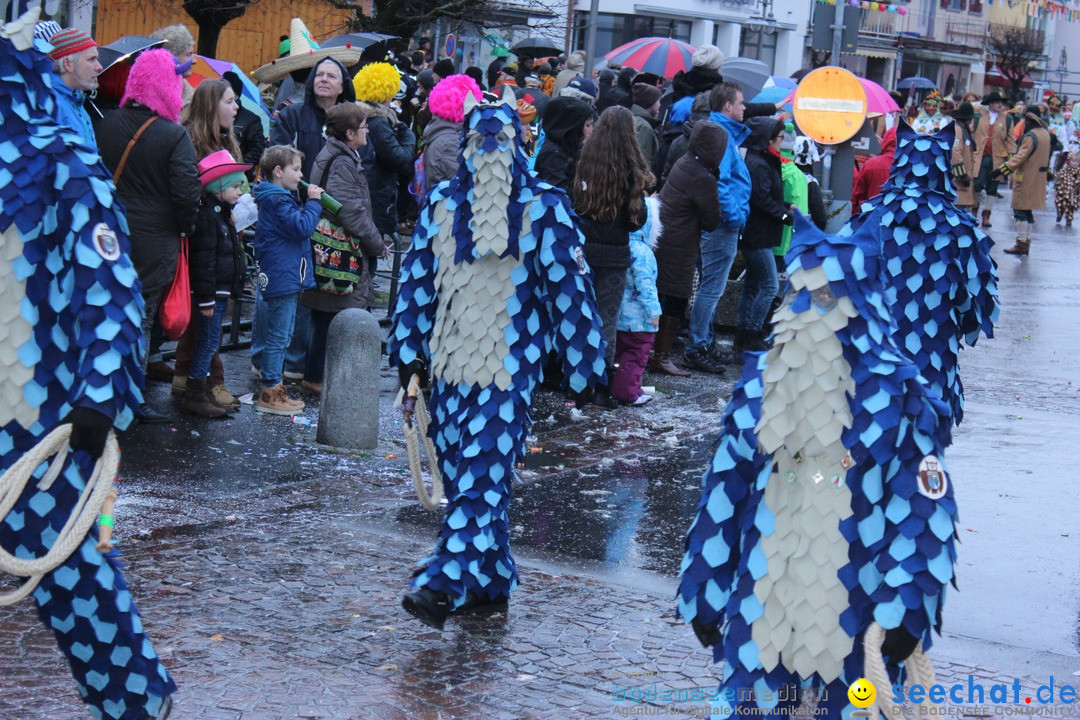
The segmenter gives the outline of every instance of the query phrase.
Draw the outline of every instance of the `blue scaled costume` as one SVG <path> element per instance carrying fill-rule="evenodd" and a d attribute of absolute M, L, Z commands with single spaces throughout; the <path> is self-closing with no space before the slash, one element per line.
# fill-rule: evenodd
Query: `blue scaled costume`
<path fill-rule="evenodd" d="M 40 466 L 11 510 L 0 518 L 0 547 L 21 560 L 43 556 L 71 514 L 98 457 L 83 448 L 74 440 L 82 428 L 80 417 L 98 417 L 102 441 L 110 426 L 125 429 L 141 399 L 143 377 L 138 360 L 142 306 L 139 282 L 128 254 L 127 226 L 105 166 L 76 130 L 60 125 L 49 81 L 50 60 L 31 45 L 36 9 L 0 29 L 0 309 L 0 463 L 5 471 L 61 422 L 72 421 L 72 447 L 57 479 L 45 490 L 38 485 L 48 465 Z M 92 717 L 119 720 L 155 718 L 166 711 L 175 686 L 147 638 L 116 558 L 98 553 L 95 527 L 68 560 L 43 577 L 33 594 L 41 620 L 53 631 Z"/>
<path fill-rule="evenodd" d="M 956 196 L 950 164 L 955 131 L 951 123 L 932 135 L 920 134 L 902 120 L 897 129 L 897 143 L 890 177 L 880 193 L 862 205 L 863 212 L 851 220 L 839 234 L 843 236 L 864 228 L 876 235 L 882 246 L 882 265 L 885 275 L 886 298 L 897 325 L 896 344 L 911 357 L 932 388 L 948 405 L 952 421 L 958 426 L 963 416 L 963 388 L 959 373 L 959 353 L 963 342 L 973 346 L 981 333 L 991 338 L 999 312 L 996 265 L 989 253 L 994 242 L 977 227 L 973 216 L 955 205 Z"/>
<path fill-rule="evenodd" d="M 890 633 L 930 646 L 932 628 L 940 631 L 944 586 L 954 578 L 956 503 L 941 455 L 949 428 L 946 408 L 892 341 L 893 326 L 881 282 L 879 243 L 867 226 L 849 238 L 829 238 L 798 214 L 793 245 L 787 256 L 790 288 L 774 319 L 774 346 L 765 353 L 747 353 L 744 370 L 724 414 L 719 446 L 703 479 L 703 495 L 686 539 L 676 612 L 725 665 L 713 713 L 790 714 L 806 694 L 817 696 L 823 717 L 850 717 L 847 687 L 864 673 L 863 635 L 873 621 Z M 896 678 L 902 654 L 886 652 L 886 665 Z"/>
<path fill-rule="evenodd" d="M 589 271 L 568 197 L 532 174 L 520 145 L 520 125 L 512 98 L 473 107 L 471 95 L 467 100 L 460 168 L 454 177 L 434 187 L 419 220 L 404 266 L 402 284 L 388 346 L 391 365 L 431 372 L 431 433 L 448 500 L 438 543 L 432 554 L 421 562 L 410 588 L 429 590 L 447 597 L 450 613 L 469 603 L 491 604 L 505 602 L 519 578 L 509 547 L 508 512 L 515 463 L 523 454 L 532 396 L 551 351 L 559 358 L 566 386 L 581 393 L 604 378 L 604 346 Z"/>

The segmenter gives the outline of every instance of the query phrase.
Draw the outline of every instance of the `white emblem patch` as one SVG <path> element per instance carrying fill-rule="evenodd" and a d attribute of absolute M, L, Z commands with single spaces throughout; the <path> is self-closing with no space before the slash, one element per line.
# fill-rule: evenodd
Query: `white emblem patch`
<path fill-rule="evenodd" d="M 265 290 L 268 285 L 268 276 L 264 273 L 260 272 L 258 276 L 258 282 L 261 289 Z"/>
<path fill-rule="evenodd" d="M 938 459 L 934 456 L 926 456 L 919 464 L 917 483 L 919 493 L 928 498 L 935 500 L 939 499 L 945 495 L 948 487 L 947 476 Z"/>
<path fill-rule="evenodd" d="M 586 275 L 588 271 L 588 267 L 584 255 L 583 250 L 580 246 L 574 247 L 574 257 L 578 266 L 579 274 Z"/>
<path fill-rule="evenodd" d="M 104 223 L 100 223 L 93 229 L 93 243 L 96 250 L 104 259 L 111 261 L 117 260 L 120 256 L 120 246 L 116 234 Z"/>

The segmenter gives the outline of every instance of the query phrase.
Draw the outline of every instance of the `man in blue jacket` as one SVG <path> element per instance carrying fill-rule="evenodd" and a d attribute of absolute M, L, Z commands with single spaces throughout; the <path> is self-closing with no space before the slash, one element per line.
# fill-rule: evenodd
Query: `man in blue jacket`
<path fill-rule="evenodd" d="M 689 365 L 701 371 L 722 374 L 724 364 L 732 361 L 713 347 L 712 322 L 718 301 L 725 289 L 729 273 L 737 250 L 740 231 L 747 219 L 751 186 L 750 176 L 739 148 L 751 131 L 743 122 L 746 107 L 741 87 L 735 83 L 725 82 L 714 87 L 710 95 L 711 114 L 708 119 L 724 128 L 728 136 L 728 147 L 719 166 L 718 189 L 721 211 L 721 222 L 716 230 L 702 235 L 700 262 L 700 283 L 693 302 L 690 323 L 690 340 L 684 351 L 684 358 Z"/>
<path fill-rule="evenodd" d="M 69 126 L 78 133 L 89 146 L 97 150 L 96 137 L 88 114 L 84 107 L 87 93 L 98 90 L 98 75 L 102 70 L 98 57 L 97 43 L 85 31 L 69 28 L 55 33 L 50 41 L 54 48 L 48 56 L 54 61 L 55 76 L 50 79 L 55 95 L 61 124 Z"/>

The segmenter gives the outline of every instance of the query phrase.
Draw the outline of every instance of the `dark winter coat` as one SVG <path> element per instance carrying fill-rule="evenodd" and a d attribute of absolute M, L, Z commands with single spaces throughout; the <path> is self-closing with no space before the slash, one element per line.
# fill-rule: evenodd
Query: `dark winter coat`
<path fill-rule="evenodd" d="M 630 267 L 632 260 L 629 244 L 630 234 L 643 226 L 647 219 L 647 209 L 643 201 L 638 216 L 632 219 L 628 206 L 623 207 L 614 223 L 598 221 L 586 215 L 579 216 L 579 226 L 584 236 L 584 255 L 589 267 L 625 270 Z"/>
<path fill-rule="evenodd" d="M 593 109 L 586 103 L 578 99 L 569 97 L 556 97 L 548 105 L 543 125 L 545 139 L 537 156 L 534 168 L 538 177 L 552 185 L 561 189 L 569 194 L 575 171 L 577 158 L 580 153 L 585 122 L 594 115 Z"/>
<path fill-rule="evenodd" d="M 393 110 L 381 104 L 364 103 L 368 115 L 368 143 L 361 151 L 360 155 L 370 191 L 375 225 L 383 235 L 397 232 L 398 218 L 397 206 L 399 186 L 412 179 L 416 154 L 416 135 L 403 123 L 399 122 Z"/>
<path fill-rule="evenodd" d="M 195 230 L 189 240 L 189 276 L 192 294 L 196 302 L 202 307 L 213 307 L 216 298 L 238 298 L 242 297 L 246 268 L 243 249 L 232 221 L 232 206 L 226 204 L 211 194 L 203 193 L 197 217 Z"/>
<path fill-rule="evenodd" d="M 269 145 L 291 145 L 304 153 L 301 168 L 305 179 L 310 178 L 311 169 L 325 141 L 323 134 L 326 111 L 316 104 L 314 92 L 314 80 L 317 67 L 327 61 L 337 64 L 342 72 L 343 90 L 337 101 L 338 105 L 345 102 L 355 102 L 355 91 L 348 72 L 340 63 L 331 57 L 318 62 L 311 70 L 305 83 L 304 102 L 290 105 L 281 110 L 270 130 Z"/>
<path fill-rule="evenodd" d="M 434 116 L 425 128 L 423 136 L 424 144 L 423 156 L 424 166 L 425 193 L 429 192 L 436 184 L 453 176 L 459 167 L 459 157 L 462 138 L 462 124 Z"/>
<path fill-rule="evenodd" d="M 804 170 L 808 183 L 808 208 L 811 219 L 814 225 L 820 230 L 824 231 L 828 221 L 822 191 L 819 183 L 815 177 Z"/>
<path fill-rule="evenodd" d="M 646 109 L 634 104 L 631 109 L 635 134 L 640 149 L 648 167 L 652 170 L 655 159 L 659 142 L 657 131 L 659 120 Z"/>
<path fill-rule="evenodd" d="M 341 141 L 330 137 L 317 158 L 313 170 L 313 180 L 343 206 L 336 216 L 325 209 L 321 212 L 324 218 L 340 226 L 355 238 L 365 258 L 375 259 L 385 251 L 382 235 L 374 224 L 368 185 L 358 154 Z M 351 294 L 346 296 L 330 294 L 317 289 L 304 291 L 301 298 L 302 305 L 324 312 L 336 312 L 349 308 L 369 308 L 374 300 L 374 290 L 369 272 L 370 261 L 361 264 L 360 280 Z"/>
<path fill-rule="evenodd" d="M 255 254 L 259 269 L 258 279 L 262 296 L 267 299 L 295 294 L 314 287 L 313 264 L 311 238 L 322 211 L 321 202 L 309 199 L 301 206 L 291 192 L 278 185 L 265 181 L 256 185 L 252 193 L 259 210 L 254 243 Z"/>
<path fill-rule="evenodd" d="M 264 132 L 261 119 L 254 113 L 241 105 L 234 120 L 233 131 L 241 147 L 242 162 L 254 165 L 246 174 L 249 180 L 253 180 L 262 154 L 267 146 L 267 138 Z"/>
<path fill-rule="evenodd" d="M 723 82 L 722 74 L 718 70 L 695 66 L 688 71 L 676 73 L 672 81 L 672 102 L 677 101 L 683 97 L 696 95 L 701 92 L 709 91 L 717 85 Z"/>
<path fill-rule="evenodd" d="M 179 250 L 179 235 L 192 233 L 198 211 L 201 187 L 197 176 L 195 150 L 189 136 L 183 126 L 158 116 L 134 145 L 118 183 L 117 196 L 125 208 L 131 243 L 131 258 L 146 294 L 168 287 L 174 278 Z M 151 110 L 136 103 L 113 111 L 103 122 L 97 138 L 101 156 L 110 171 L 114 172 L 129 142 L 144 122 L 155 115 Z"/>
<path fill-rule="evenodd" d="M 739 248 L 744 250 L 773 248 L 781 244 L 784 226 L 793 223 L 794 218 L 789 206 L 785 203 L 781 170 L 781 158 L 768 151 L 768 145 L 779 121 L 771 118 L 755 118 L 750 121 L 751 134 L 746 143 L 746 166 L 751 178 L 750 208 L 745 227 L 739 242 Z"/>
<path fill-rule="evenodd" d="M 660 294 L 683 299 L 691 297 L 694 274 L 700 249 L 701 233 L 714 230 L 720 224 L 721 212 L 717 188 L 718 167 L 728 149 L 727 131 L 715 123 L 702 121 L 697 123 L 690 137 L 687 151 L 675 164 L 660 194 L 660 213 L 662 232 L 656 251 L 658 268 L 657 289 Z"/>

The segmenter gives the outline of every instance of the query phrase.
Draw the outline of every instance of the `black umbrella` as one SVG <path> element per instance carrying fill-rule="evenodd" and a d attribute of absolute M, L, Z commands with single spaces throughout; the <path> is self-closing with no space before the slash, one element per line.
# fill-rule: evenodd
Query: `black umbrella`
<path fill-rule="evenodd" d="M 534 37 L 530 36 L 514 44 L 509 50 L 520 58 L 534 58 L 547 57 L 560 54 L 562 49 L 554 44 L 551 40 L 541 37 Z"/>
<path fill-rule="evenodd" d="M 344 47 L 347 46 L 362 50 L 378 43 L 393 39 L 397 39 L 398 36 L 378 33 L 359 32 L 339 35 L 328 39 L 320 44 L 320 48 Z"/>
<path fill-rule="evenodd" d="M 121 38 L 110 44 L 98 47 L 98 60 L 102 67 L 102 74 L 117 63 L 143 50 L 161 45 L 166 41 L 162 39 L 156 39 L 144 36 L 130 35 Z"/>

